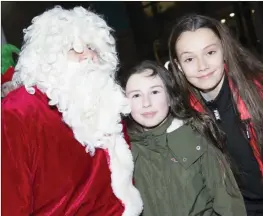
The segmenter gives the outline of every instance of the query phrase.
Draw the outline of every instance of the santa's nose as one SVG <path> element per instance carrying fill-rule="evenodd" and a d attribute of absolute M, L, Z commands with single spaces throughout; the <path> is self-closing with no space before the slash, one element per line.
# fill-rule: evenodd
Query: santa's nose
<path fill-rule="evenodd" d="M 87 59 L 91 59 L 94 63 L 97 63 L 98 61 L 97 53 L 94 51 L 89 49 L 87 50 L 86 50 L 82 53 L 79 55 L 79 60 L 80 62 Z"/>

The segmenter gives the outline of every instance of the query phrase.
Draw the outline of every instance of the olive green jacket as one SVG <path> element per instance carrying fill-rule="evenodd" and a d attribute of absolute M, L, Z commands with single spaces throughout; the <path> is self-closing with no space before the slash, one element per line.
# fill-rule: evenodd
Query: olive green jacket
<path fill-rule="evenodd" d="M 164 124 L 152 130 L 137 134 L 128 133 L 130 137 L 132 153 L 134 158 L 135 165 L 134 174 L 135 185 L 141 194 L 144 204 L 143 216 L 214 216 L 218 215 L 229 216 L 246 216 L 246 213 L 243 199 L 230 169 L 220 151 L 218 150 L 197 133 L 193 131 L 191 127 L 187 125 L 182 125 L 181 121 L 169 118 Z"/>

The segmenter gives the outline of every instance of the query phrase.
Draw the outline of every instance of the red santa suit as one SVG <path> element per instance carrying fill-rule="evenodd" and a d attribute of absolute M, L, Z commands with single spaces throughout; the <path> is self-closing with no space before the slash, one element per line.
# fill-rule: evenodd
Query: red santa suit
<path fill-rule="evenodd" d="M 81 7 L 77 7 L 69 11 L 56 7 L 35 18 L 32 25 L 27 29 L 25 37 L 25 44 L 20 55 L 13 78 L 14 85 L 21 86 L 9 93 L 2 101 L 1 119 L 2 145 L 2 216 L 87 216 L 139 216 L 142 210 L 142 201 L 139 193 L 132 183 L 133 165 L 132 156 L 128 145 L 123 137 L 120 113 L 127 114 L 128 107 L 120 88 L 114 81 L 114 73 L 117 63 L 115 48 L 115 43 L 104 20 L 95 14 Z M 63 54 L 72 49 L 81 50 L 83 44 L 91 44 L 99 59 L 96 63 L 88 61 L 71 68 Z M 95 29 L 98 37 L 88 38 Z M 65 47 L 65 40 L 70 45 Z"/>
<path fill-rule="evenodd" d="M 27 93 L 24 87 L 20 87 L 9 94 L 2 102 L 2 169 L 2 216 L 9 216 L 35 215 L 82 216 L 86 215 L 97 216 L 117 216 L 122 215 L 124 209 L 121 202 L 117 199 L 112 190 L 111 186 L 110 171 L 107 163 L 105 151 L 98 149 L 93 157 L 86 153 L 83 147 L 77 141 L 74 137 L 72 131 L 61 119 L 61 115 L 56 108 L 51 109 L 48 103 L 48 98 L 38 90 L 33 96 Z"/>

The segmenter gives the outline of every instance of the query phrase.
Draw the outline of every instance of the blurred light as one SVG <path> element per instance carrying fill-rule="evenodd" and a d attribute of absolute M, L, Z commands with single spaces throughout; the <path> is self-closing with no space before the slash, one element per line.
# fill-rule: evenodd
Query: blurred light
<path fill-rule="evenodd" d="M 234 17 L 235 15 L 235 13 L 230 13 L 229 15 L 230 17 Z"/>
<path fill-rule="evenodd" d="M 150 4 L 152 3 L 147 1 L 143 1 L 141 2 L 143 6 L 145 6 Z"/>
<path fill-rule="evenodd" d="M 176 6 L 175 2 L 158 2 L 157 4 L 156 2 L 158 13 L 162 13 L 171 8 L 175 6 Z"/>
<path fill-rule="evenodd" d="M 253 13 L 255 13 L 255 10 L 250 11 Z"/>
<path fill-rule="evenodd" d="M 225 23 L 227 21 L 225 19 L 221 19 L 221 23 Z"/>
<path fill-rule="evenodd" d="M 152 17 L 153 15 L 152 6 L 151 5 L 144 8 L 144 12 L 148 17 Z"/>

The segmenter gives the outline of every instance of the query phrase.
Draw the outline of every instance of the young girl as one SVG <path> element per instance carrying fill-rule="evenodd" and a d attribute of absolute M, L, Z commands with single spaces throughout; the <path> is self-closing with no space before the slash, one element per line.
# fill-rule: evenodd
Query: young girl
<path fill-rule="evenodd" d="M 189 15 L 180 19 L 174 27 L 170 36 L 169 43 L 170 66 L 174 73 L 179 90 L 183 98 L 183 102 L 188 108 L 188 112 L 196 113 L 196 112 L 209 114 L 216 122 L 218 126 L 225 133 L 227 141 L 223 149 L 229 156 L 236 179 L 244 199 L 248 215 L 263 215 L 263 165 L 262 161 L 263 127 L 263 93 L 262 89 L 263 77 L 263 64 L 231 37 L 229 30 L 218 21 L 208 17 L 197 15 Z M 199 115 L 195 115 L 192 119 L 197 120 Z"/>
<path fill-rule="evenodd" d="M 175 86 L 175 78 L 171 72 L 151 61 L 145 61 L 120 78 L 120 82 L 126 93 L 131 105 L 131 115 L 125 118 L 124 122 L 127 127 L 128 134 L 135 163 L 134 174 L 135 185 L 141 193 L 144 205 L 143 216 L 172 216 L 176 215 L 181 216 L 195 215 L 204 216 L 218 215 L 231 216 L 241 216 L 246 215 L 242 197 L 233 176 L 221 151 L 220 143 L 217 142 L 217 136 L 221 136 L 219 131 L 214 126 L 213 121 L 206 117 L 206 122 L 201 118 L 198 120 L 192 118 Z M 210 130 L 209 126 L 214 129 Z"/>

